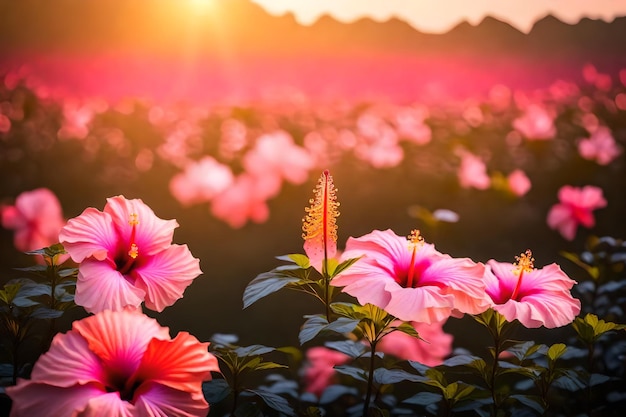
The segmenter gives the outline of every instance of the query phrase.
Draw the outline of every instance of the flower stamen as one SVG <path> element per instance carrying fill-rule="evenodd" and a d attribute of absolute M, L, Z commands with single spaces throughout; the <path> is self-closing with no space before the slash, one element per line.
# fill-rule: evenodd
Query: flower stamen
<path fill-rule="evenodd" d="M 119 272 L 124 275 L 129 271 L 139 254 L 139 248 L 135 242 L 136 234 L 136 227 L 139 223 L 137 213 L 131 213 L 129 217 L 129 225 L 132 226 L 130 238 L 130 245 L 128 253 L 127 251 L 128 258 L 126 262 Z"/>
<path fill-rule="evenodd" d="M 535 259 L 532 257 L 532 253 L 530 249 L 527 249 L 525 252 L 515 257 L 516 261 L 515 266 L 513 273 L 518 276 L 518 280 L 515 288 L 512 295 L 511 294 L 511 299 L 515 300 L 518 296 L 521 285 L 524 272 L 532 272 L 534 269 L 534 263 Z"/>
<path fill-rule="evenodd" d="M 305 208 L 306 215 L 303 219 L 302 234 L 303 239 L 310 245 L 319 249 L 325 267 L 330 256 L 334 256 L 335 249 L 330 249 L 335 247 L 337 240 L 337 227 L 336 220 L 339 215 L 338 209 L 339 205 L 332 177 L 327 169 L 321 175 L 314 191 L 314 198 L 309 200 L 310 206 Z"/>
<path fill-rule="evenodd" d="M 414 229 L 407 238 L 409 242 L 408 246 L 412 253 L 408 271 L 407 278 L 406 287 L 411 288 L 413 287 L 415 264 L 415 258 L 417 250 L 424 245 L 424 239 L 421 235 L 419 230 Z"/>

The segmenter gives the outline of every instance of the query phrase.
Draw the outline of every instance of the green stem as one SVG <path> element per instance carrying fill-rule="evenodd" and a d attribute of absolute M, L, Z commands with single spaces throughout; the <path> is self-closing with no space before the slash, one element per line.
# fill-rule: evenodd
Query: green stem
<path fill-rule="evenodd" d="M 235 412 L 237 408 L 238 404 L 239 394 L 239 387 L 236 385 L 238 384 L 237 377 L 237 373 L 233 371 L 233 401 L 230 416 L 233 417 L 235 416 Z"/>
<path fill-rule="evenodd" d="M 16 343 L 14 343 L 13 356 L 13 363 L 12 380 L 12 384 L 15 385 L 17 384 L 17 380 L 19 372 L 19 364 L 18 360 L 19 348 L 19 342 L 16 341 Z"/>
<path fill-rule="evenodd" d="M 366 396 L 362 414 L 365 417 L 368 415 L 369 406 L 373 385 L 373 381 L 375 362 L 375 356 L 377 340 L 370 341 L 371 351 L 370 362 L 367 385 Z"/>
<path fill-rule="evenodd" d="M 499 408 L 498 400 L 496 390 L 496 379 L 498 367 L 498 359 L 500 352 L 501 347 L 499 335 L 494 334 L 494 354 L 491 373 L 491 377 L 489 382 L 489 386 L 491 393 L 493 404 L 493 416 L 496 417 L 498 412 Z"/>

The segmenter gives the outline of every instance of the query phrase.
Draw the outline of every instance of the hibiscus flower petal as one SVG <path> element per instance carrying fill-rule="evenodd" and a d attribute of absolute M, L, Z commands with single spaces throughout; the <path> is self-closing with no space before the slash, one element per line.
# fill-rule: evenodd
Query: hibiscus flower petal
<path fill-rule="evenodd" d="M 86 208 L 80 216 L 69 220 L 65 226 L 61 229 L 59 236 L 59 240 L 75 262 L 79 263 L 91 256 L 99 260 L 106 259 L 108 252 L 116 247 L 117 236 L 113 228 L 111 228 L 111 217 L 107 214 L 101 212 L 94 208 Z"/>
<path fill-rule="evenodd" d="M 147 308 L 161 312 L 166 307 L 173 304 L 182 297 L 185 290 L 197 276 L 202 273 L 199 266 L 199 260 L 194 258 L 186 245 L 171 245 L 170 247 L 147 259 L 145 264 L 135 270 L 136 278 L 135 286 L 145 292 L 145 304 Z"/>
<path fill-rule="evenodd" d="M 415 321 L 430 324 L 434 322 L 442 321 L 449 317 L 453 307 L 453 296 L 440 293 L 439 288 L 435 287 L 401 288 L 396 282 L 389 282 L 384 289 L 390 293 L 390 299 L 388 304 L 384 308 L 387 312 L 403 321 Z"/>
<path fill-rule="evenodd" d="M 203 417 L 208 414 L 209 406 L 201 393 L 191 393 L 174 389 L 155 383 L 145 384 L 138 391 L 138 395 L 135 404 L 137 411 L 137 416 L 142 417 Z"/>
<path fill-rule="evenodd" d="M 173 239 L 174 229 L 178 227 L 176 220 L 163 220 L 156 216 L 152 209 L 148 206 L 140 199 L 135 199 L 129 200 L 122 196 L 107 198 L 107 203 L 104 208 L 104 212 L 109 214 L 118 229 L 122 238 L 129 242 L 133 227 L 130 223 L 131 215 L 136 215 L 138 223 L 136 226 L 136 233 L 134 242 L 139 248 L 142 254 L 151 255 L 169 247 Z"/>
<path fill-rule="evenodd" d="M 87 405 L 83 411 L 78 413 L 76 417 L 100 417 L 104 416 L 127 417 L 136 417 L 136 410 L 134 405 L 121 399 L 118 392 L 111 392 L 103 395 L 92 397 L 87 403 Z"/>
<path fill-rule="evenodd" d="M 87 259 L 80 264 L 76 288 L 75 300 L 76 304 L 83 306 L 88 312 L 96 313 L 105 310 L 121 310 L 128 306 L 137 307 L 141 304 L 145 295 L 145 291 L 133 285 L 108 262 L 102 262 L 91 259 Z"/>
<path fill-rule="evenodd" d="M 139 366 L 142 358 L 151 339 L 155 338 L 169 341 L 169 329 L 160 326 L 157 321 L 142 314 L 129 311 L 111 311 L 107 310 L 93 316 L 88 317 L 73 324 L 73 329 L 86 339 L 90 350 L 96 354 L 102 361 L 104 367 L 125 373 L 130 376 Z"/>
<path fill-rule="evenodd" d="M 211 371 L 219 372 L 217 358 L 208 352 L 208 343 L 200 343 L 198 339 L 186 332 L 181 332 L 172 340 L 161 340 L 155 339 L 151 340 L 146 350 L 140 365 L 135 375 L 138 380 L 155 382 L 177 390 L 192 393 L 201 393 L 201 381 L 211 380 Z"/>
<path fill-rule="evenodd" d="M 48 417 L 66 417 L 72 415 L 72 410 L 76 411 L 83 410 L 90 399 L 106 394 L 101 385 L 97 384 L 78 385 L 68 388 L 64 388 L 23 380 L 18 380 L 18 385 L 6 388 L 6 392 L 12 400 L 11 417 L 31 417 L 44 415 Z"/>
<path fill-rule="evenodd" d="M 65 334 L 56 334 L 48 351 L 39 358 L 31 374 L 31 379 L 41 383 L 62 387 L 70 387 L 77 384 L 83 385 L 92 382 L 104 383 L 105 379 L 103 375 L 104 371 L 100 359 L 89 349 L 87 341 L 77 331 L 70 331 Z"/>

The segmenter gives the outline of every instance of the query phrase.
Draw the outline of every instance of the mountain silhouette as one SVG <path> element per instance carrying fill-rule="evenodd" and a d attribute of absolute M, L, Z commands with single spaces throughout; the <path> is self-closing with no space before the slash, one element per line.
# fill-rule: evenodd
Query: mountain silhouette
<path fill-rule="evenodd" d="M 429 89 L 447 93 L 472 94 L 482 92 L 496 82 L 519 88 L 539 87 L 557 79 L 580 81 L 582 66 L 589 64 L 615 77 L 626 64 L 626 16 L 608 22 L 585 18 L 572 26 L 549 14 L 536 22 L 527 35 L 508 24 L 488 15 L 476 26 L 463 21 L 444 34 L 422 33 L 397 17 L 381 22 L 366 18 L 345 24 L 325 14 L 310 26 L 300 25 L 291 13 L 275 17 L 250 0 L 220 0 L 203 11 L 191 9 L 191 3 L 169 0 L 110 0 L 105 2 L 69 0 L 30 0 L 10 1 L 0 1 L 0 67 L 5 71 L 25 65 L 44 82 L 62 87 L 70 93 L 97 93 L 96 84 L 108 85 L 115 81 L 119 94 L 150 94 L 140 89 L 147 75 L 151 84 L 163 85 L 160 77 L 187 77 L 197 94 L 204 91 L 207 99 L 234 92 L 247 97 L 263 88 L 287 85 L 311 94 L 318 92 L 346 95 L 386 95 L 407 100 Z M 180 98 L 189 96 L 183 81 L 178 80 L 176 93 Z M 92 82 L 87 76 L 100 77 L 101 83 Z M 91 76 L 81 69 L 91 68 Z M 160 93 L 169 94 L 165 85 Z"/>

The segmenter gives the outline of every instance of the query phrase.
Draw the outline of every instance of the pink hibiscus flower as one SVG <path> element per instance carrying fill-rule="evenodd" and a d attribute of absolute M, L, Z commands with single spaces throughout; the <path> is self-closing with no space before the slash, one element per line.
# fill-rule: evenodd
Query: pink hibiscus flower
<path fill-rule="evenodd" d="M 206 156 L 196 162 L 191 162 L 186 165 L 184 171 L 174 176 L 171 180 L 169 186 L 171 194 L 182 204 L 186 206 L 210 201 L 216 195 L 222 192 L 232 185 L 234 178 L 233 174 L 229 166 L 220 163 L 212 157 Z"/>
<path fill-rule="evenodd" d="M 334 366 L 345 364 L 350 358 L 349 356 L 337 351 L 324 347 L 319 346 L 308 349 L 306 353 L 307 364 L 304 369 L 304 391 L 312 393 L 320 397 L 324 391 L 333 381 L 335 374 Z"/>
<path fill-rule="evenodd" d="M 211 208 L 211 213 L 217 218 L 228 223 L 230 227 L 237 229 L 242 227 L 250 220 L 256 223 L 264 223 L 269 217 L 269 208 L 267 205 L 267 200 L 275 196 L 279 191 L 280 184 L 276 183 L 273 178 L 264 176 L 258 177 L 247 173 L 243 173 L 236 178 L 231 186 L 213 198 Z"/>
<path fill-rule="evenodd" d="M 487 169 L 484 161 L 477 156 L 469 152 L 463 150 L 458 152 L 458 153 L 461 158 L 461 162 L 457 174 L 460 186 L 464 188 L 474 188 L 482 190 L 489 188 L 491 184 L 491 179 L 487 173 Z"/>
<path fill-rule="evenodd" d="M 435 322 L 429 324 L 414 322 L 411 323 L 420 336 L 423 340 L 418 339 L 399 331 L 395 331 L 384 336 L 377 346 L 377 350 L 393 355 L 401 359 L 415 361 L 428 366 L 437 366 L 443 363 L 444 359 L 451 354 L 452 348 L 453 336 L 443 331 L 444 322 Z"/>
<path fill-rule="evenodd" d="M 106 309 L 121 310 L 128 306 L 137 307 L 144 301 L 147 308 L 160 311 L 182 297 L 184 290 L 201 272 L 198 259 L 194 258 L 186 245 L 171 244 L 174 230 L 178 225 L 175 220 L 165 220 L 158 218 L 150 208 L 139 199 L 129 200 L 122 196 L 109 197 L 102 213 L 94 208 L 88 208 L 79 216 L 70 220 L 60 233 L 60 240 L 74 261 L 80 264 L 76 288 L 75 301 L 89 312 L 95 313 Z"/>
<path fill-rule="evenodd" d="M 607 165 L 617 158 L 621 152 L 621 148 L 616 143 L 610 131 L 607 127 L 602 126 L 597 128 L 590 138 L 582 139 L 578 144 L 578 149 L 581 156 L 586 159 L 595 161 L 601 165 Z"/>
<path fill-rule="evenodd" d="M 590 228 L 594 226 L 595 220 L 592 211 L 596 209 L 605 207 L 607 203 L 603 196 L 602 189 L 594 186 L 587 186 L 580 188 L 567 185 L 560 188 L 558 193 L 559 203 L 554 205 L 550 210 L 547 217 L 547 222 L 550 228 L 558 230 L 565 239 L 569 240 L 573 240 L 576 234 L 576 230 L 579 224 L 585 227 Z"/>
<path fill-rule="evenodd" d="M 306 149 L 296 145 L 290 134 L 284 131 L 278 131 L 265 134 L 258 138 L 253 148 L 247 152 L 242 161 L 245 171 L 255 177 L 266 177 L 262 180 L 266 182 L 274 181 L 279 190 L 283 179 L 293 184 L 303 184 L 308 178 L 309 170 L 313 168 L 313 158 Z"/>
<path fill-rule="evenodd" d="M 45 188 L 41 188 L 22 193 L 16 198 L 14 206 L 6 206 L 0 207 L 0 217 L 4 228 L 14 230 L 14 246 L 20 251 L 29 251 L 43 248 L 59 242 L 59 233 L 65 222 L 62 212 L 61 204 L 53 192 Z"/>
<path fill-rule="evenodd" d="M 11 417 L 26 417 L 44 415 L 51 417 L 82 416 L 175 416 L 186 417 L 207 415 L 209 407 L 202 394 L 202 381 L 211 380 L 211 371 L 219 372 L 217 358 L 207 351 L 208 343 L 202 343 L 187 332 L 180 332 L 173 340 L 169 335 L 169 330 L 159 325 L 157 321 L 140 313 L 128 311 L 104 311 L 76 322 L 68 333 L 56 335 L 48 352 L 42 355 L 34 366 L 30 380 L 19 379 L 16 386 L 6 388 L 6 392 L 13 401 Z"/>
<path fill-rule="evenodd" d="M 359 238 L 349 238 L 342 259 L 361 257 L 356 263 L 333 279 L 331 285 L 343 287 L 343 291 L 355 297 L 362 304 L 370 303 L 383 309 L 392 315 L 404 321 L 415 321 L 428 324 L 444 320 L 451 315 L 460 316 L 464 313 L 477 314 L 487 309 L 490 304 L 484 290 L 483 274 L 486 266 L 472 262 L 469 258 L 456 259 L 437 251 L 432 244 L 425 244 L 418 231 L 413 231 L 409 241 L 390 230 L 381 231 L 376 230 Z"/>
<path fill-rule="evenodd" d="M 529 249 L 525 253 L 520 255 L 516 264 L 499 262 L 492 260 L 487 262 L 488 267 L 485 275 L 486 291 L 494 303 L 493 308 L 505 317 L 507 321 L 511 322 L 517 319 L 527 328 L 536 328 L 543 325 L 547 328 L 560 327 L 571 323 L 580 311 L 581 304 L 579 300 L 572 297 L 570 290 L 576 282 L 568 277 L 557 264 L 551 264 L 539 269 L 534 268 L 534 260 L 531 253 Z"/>
<path fill-rule="evenodd" d="M 554 114 L 543 106 L 538 104 L 530 104 L 525 110 L 524 114 L 513 121 L 513 127 L 529 140 L 546 140 L 553 139 L 556 134 L 556 128 L 554 124 Z"/>
<path fill-rule="evenodd" d="M 507 178 L 508 184 L 510 190 L 515 196 L 522 197 L 530 190 L 532 185 L 530 180 L 524 172 L 520 169 L 516 169 L 509 174 Z"/>

